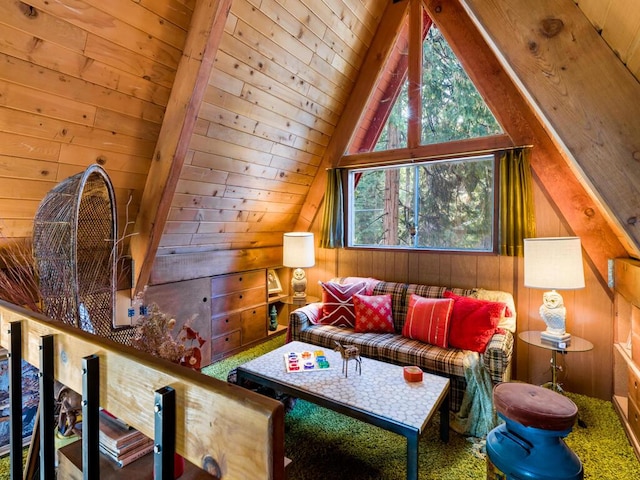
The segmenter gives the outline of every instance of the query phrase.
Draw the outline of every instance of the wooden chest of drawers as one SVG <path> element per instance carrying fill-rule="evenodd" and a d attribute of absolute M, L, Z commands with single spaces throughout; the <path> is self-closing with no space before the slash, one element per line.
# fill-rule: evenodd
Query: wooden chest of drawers
<path fill-rule="evenodd" d="M 212 361 L 220 359 L 235 350 L 264 339 L 267 335 L 267 300 L 266 273 L 264 269 L 255 270 L 232 274 L 212 277 L 211 282 L 211 333 L 212 337 L 211 356 Z"/>

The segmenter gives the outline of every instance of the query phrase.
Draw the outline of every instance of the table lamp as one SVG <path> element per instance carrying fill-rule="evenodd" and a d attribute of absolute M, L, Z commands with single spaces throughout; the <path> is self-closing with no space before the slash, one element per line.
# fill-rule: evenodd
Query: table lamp
<path fill-rule="evenodd" d="M 542 318 L 545 322 L 547 329 L 541 333 L 541 339 L 556 343 L 569 342 L 571 335 L 565 330 L 566 310 L 562 296 L 556 290 L 585 288 L 581 243 L 579 237 L 559 237 L 557 238 L 536 238 L 524 239 L 524 287 L 552 290 L 543 294 L 543 303 L 539 311 Z"/>
<path fill-rule="evenodd" d="M 307 281 L 305 271 L 302 269 L 314 266 L 315 262 L 315 250 L 313 233 L 307 232 L 292 232 L 284 234 L 283 245 L 283 265 L 294 269 L 291 283 L 293 300 L 304 301 L 306 298 L 306 293 Z"/>

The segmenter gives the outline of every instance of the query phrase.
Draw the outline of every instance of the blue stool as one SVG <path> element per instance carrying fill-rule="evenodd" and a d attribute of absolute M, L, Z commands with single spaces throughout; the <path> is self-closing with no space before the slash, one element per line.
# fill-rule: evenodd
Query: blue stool
<path fill-rule="evenodd" d="M 506 422 L 488 432 L 486 444 L 488 458 L 487 469 L 487 479 L 530 480 L 582 480 L 584 475 L 581 461 L 563 440 L 571 431 L 577 417 L 578 410 L 574 402 L 560 394 L 545 388 L 522 383 L 501 383 L 494 388 L 493 399 L 497 414 Z"/>

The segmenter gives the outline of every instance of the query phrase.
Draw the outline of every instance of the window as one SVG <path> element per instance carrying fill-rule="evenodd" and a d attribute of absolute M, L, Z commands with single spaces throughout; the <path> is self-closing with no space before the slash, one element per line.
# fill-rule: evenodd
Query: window
<path fill-rule="evenodd" d="M 485 252 L 495 251 L 495 225 L 494 218 L 496 193 L 495 188 L 496 167 L 493 155 L 477 157 L 380 168 L 354 169 L 349 172 L 348 231 L 350 247 L 388 247 Z"/>

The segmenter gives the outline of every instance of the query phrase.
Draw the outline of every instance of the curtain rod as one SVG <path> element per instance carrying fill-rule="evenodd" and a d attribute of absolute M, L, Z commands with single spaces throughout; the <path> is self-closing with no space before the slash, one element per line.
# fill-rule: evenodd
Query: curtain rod
<path fill-rule="evenodd" d="M 463 158 L 492 153 L 497 153 L 501 151 L 530 148 L 534 148 L 534 145 L 523 145 L 519 146 L 513 146 L 462 152 L 423 156 L 407 158 L 400 158 L 375 161 L 375 158 L 373 161 L 365 163 L 355 163 L 344 166 L 339 165 L 335 167 L 326 168 L 327 171 L 331 168 L 359 168 L 364 167 L 387 166 L 402 163 L 411 163 L 442 160 L 453 158 Z M 344 156 L 341 158 L 357 156 L 365 154 L 355 154 L 353 155 Z"/>

